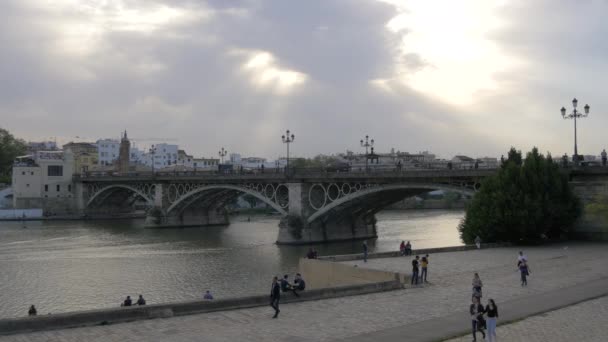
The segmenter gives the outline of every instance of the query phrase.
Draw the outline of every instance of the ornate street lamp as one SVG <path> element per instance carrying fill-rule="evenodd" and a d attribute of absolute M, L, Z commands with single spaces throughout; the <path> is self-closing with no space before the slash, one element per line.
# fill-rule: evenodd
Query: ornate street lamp
<path fill-rule="evenodd" d="M 156 149 L 157 149 L 153 144 L 149 150 L 149 152 L 152 156 L 152 171 L 154 175 L 155 169 L 155 159 Z"/>
<path fill-rule="evenodd" d="M 295 140 L 295 136 L 294 134 L 290 134 L 290 130 L 286 130 L 286 134 L 281 137 L 282 138 L 282 142 L 286 144 L 287 154 L 287 161 L 286 166 L 287 174 L 289 171 L 289 144 L 293 142 Z"/>
<path fill-rule="evenodd" d="M 221 159 L 221 163 L 223 164 L 224 162 L 224 158 L 226 155 L 228 151 L 223 148 L 225 147 L 221 147 L 221 149 L 218 153 L 218 155 L 219 155 Z"/>
<path fill-rule="evenodd" d="M 577 118 L 583 118 L 588 116 L 590 107 L 587 103 L 584 107 L 584 113 L 579 112 L 577 109 L 578 100 L 575 97 L 572 101 L 573 108 L 573 112 L 568 114 L 567 115 L 566 110 L 563 106 L 561 109 L 561 114 L 564 119 L 574 119 L 574 153 L 573 158 L 575 165 L 578 165 L 579 159 L 577 148 Z"/>
<path fill-rule="evenodd" d="M 368 170 L 368 160 L 369 158 L 368 153 L 368 149 L 369 147 L 373 147 L 374 143 L 374 139 L 369 140 L 369 136 L 367 134 L 365 137 L 365 142 L 362 138 L 360 141 L 361 147 L 365 147 L 366 166 L 366 173 Z"/>

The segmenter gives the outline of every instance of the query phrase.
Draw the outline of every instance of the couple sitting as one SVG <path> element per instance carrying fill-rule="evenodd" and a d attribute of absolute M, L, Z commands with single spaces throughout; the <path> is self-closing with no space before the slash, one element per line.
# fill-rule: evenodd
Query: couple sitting
<path fill-rule="evenodd" d="M 294 280 L 294 284 L 293 285 L 289 283 L 288 279 L 288 275 L 284 275 L 283 279 L 281 279 L 280 283 L 281 291 L 284 292 L 292 291 L 297 298 L 300 295 L 296 292 L 305 290 L 305 282 L 304 280 L 299 273 L 297 273 Z"/>

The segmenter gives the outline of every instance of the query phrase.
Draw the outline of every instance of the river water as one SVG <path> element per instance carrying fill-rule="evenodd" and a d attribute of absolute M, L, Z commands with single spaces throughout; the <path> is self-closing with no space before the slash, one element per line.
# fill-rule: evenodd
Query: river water
<path fill-rule="evenodd" d="M 0 318 L 23 316 L 31 304 L 35 304 L 39 314 L 118 306 L 127 294 L 136 298 L 138 294 L 143 294 L 148 303 L 199 299 L 208 288 L 216 298 L 266 293 L 272 276 L 287 273 L 293 276 L 297 267 L 298 259 L 306 254 L 309 246 L 279 246 L 274 243 L 278 232 L 278 218 L 270 216 L 252 216 L 249 223 L 246 216 L 232 217 L 230 226 L 175 229 L 143 229 L 141 220 L 121 221 L 29 221 L 25 226 L 20 222 L 0 222 Z M 426 210 L 386 211 L 378 214 L 378 240 L 369 241 L 370 252 L 397 250 L 401 240 L 410 240 L 414 248 L 461 245 L 456 227 L 464 214 L 460 211 Z M 360 253 L 361 241 L 314 246 L 320 255 Z"/>

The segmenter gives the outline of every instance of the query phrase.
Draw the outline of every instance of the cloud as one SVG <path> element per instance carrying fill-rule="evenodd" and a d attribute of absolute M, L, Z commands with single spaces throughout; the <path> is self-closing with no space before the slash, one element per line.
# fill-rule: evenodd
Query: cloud
<path fill-rule="evenodd" d="M 570 123 L 560 121 L 557 110 L 576 95 L 593 107 L 588 125 L 582 122 L 581 145 L 597 151 L 605 120 L 594 113 L 605 106 L 600 80 L 606 76 L 604 39 L 608 25 L 601 20 L 606 4 L 590 1 L 576 7 L 579 14 L 586 18 L 586 25 L 574 26 L 568 24 L 574 5 L 567 3 L 469 0 L 462 2 L 388 1 L 313 0 L 296 2 L 251 0 L 234 1 L 156 0 L 25 1 L 9 0 L 0 5 L 0 120 L 18 135 L 32 139 L 53 136 L 113 137 L 126 128 L 133 137 L 164 136 L 177 139 L 189 153 L 213 157 L 222 145 L 232 152 L 273 158 L 285 153 L 279 136 L 288 128 L 298 137 L 291 147 L 294 155 L 310 155 L 360 149 L 358 141 L 367 134 L 375 138 L 379 152 L 393 148 L 404 151 L 430 150 L 446 157 L 459 154 L 499 156 L 513 144 L 525 149 L 534 145 L 562 153 L 570 150 Z"/>

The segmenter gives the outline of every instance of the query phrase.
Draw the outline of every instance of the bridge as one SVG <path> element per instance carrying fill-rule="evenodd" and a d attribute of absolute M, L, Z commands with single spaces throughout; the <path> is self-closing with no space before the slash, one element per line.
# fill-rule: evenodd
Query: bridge
<path fill-rule="evenodd" d="M 442 170 L 367 172 L 328 172 L 313 170 L 301 170 L 287 175 L 282 173 L 232 174 L 182 172 L 160 173 L 88 173 L 74 177 L 77 208 L 86 213 L 104 212 L 118 213 L 132 209 L 134 203 L 143 201 L 147 208 L 146 227 L 171 227 L 221 225 L 229 224 L 226 205 L 242 194 L 248 194 L 267 204 L 282 216 L 280 223 L 277 244 L 302 244 L 377 237 L 375 214 L 388 206 L 405 198 L 435 190 L 448 190 L 471 196 L 479 187 L 482 179 L 497 172 L 491 169 L 453 170 Z"/>

